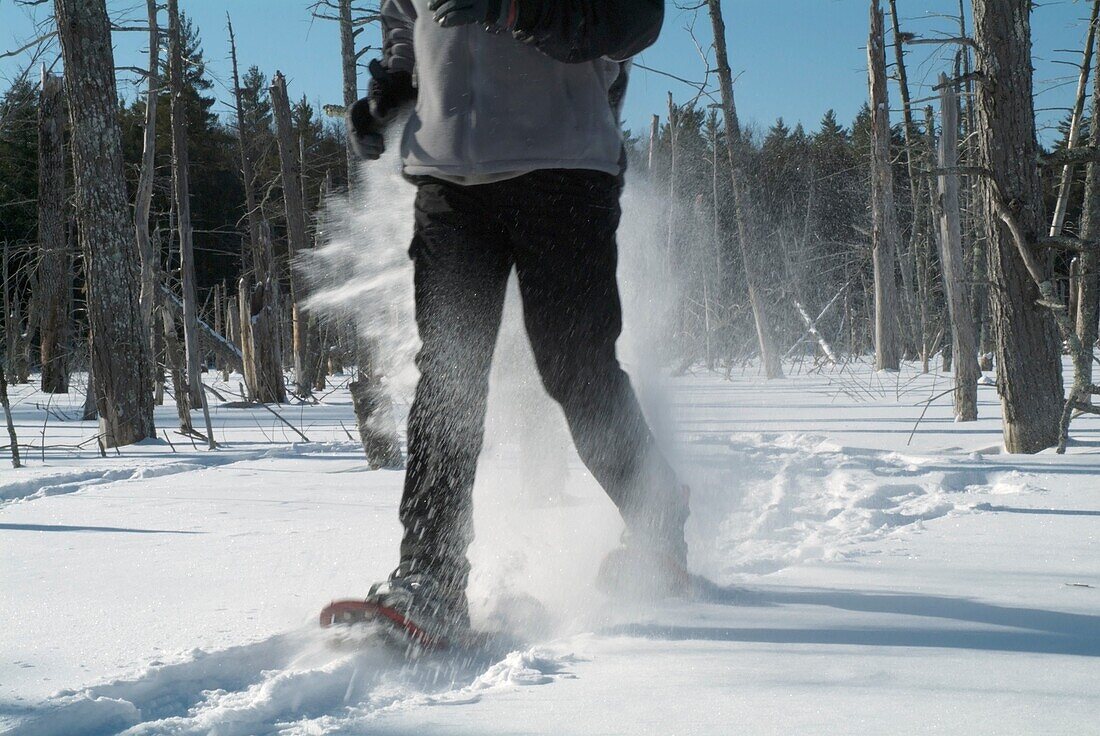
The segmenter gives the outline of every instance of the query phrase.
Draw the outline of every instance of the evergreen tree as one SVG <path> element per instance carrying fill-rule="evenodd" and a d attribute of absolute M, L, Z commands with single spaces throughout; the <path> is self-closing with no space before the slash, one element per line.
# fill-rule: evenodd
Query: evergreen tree
<path fill-rule="evenodd" d="M 0 243 L 7 243 L 11 246 L 34 242 L 37 230 L 37 122 L 38 94 L 35 85 L 25 80 L 17 80 L 0 100 L 0 208 Z"/>

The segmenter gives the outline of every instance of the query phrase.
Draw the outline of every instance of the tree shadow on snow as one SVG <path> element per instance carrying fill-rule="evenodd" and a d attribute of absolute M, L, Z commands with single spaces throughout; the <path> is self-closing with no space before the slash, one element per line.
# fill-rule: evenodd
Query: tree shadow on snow
<path fill-rule="evenodd" d="M 93 532 L 116 533 L 189 535 L 205 534 L 206 532 L 196 531 L 176 530 L 131 528 L 100 526 L 83 526 L 32 524 L 0 523 L 0 531 L 68 532 Z"/>
<path fill-rule="evenodd" d="M 1100 640 L 1042 633 L 981 630 L 889 628 L 825 628 L 813 629 L 686 627 L 646 624 L 615 627 L 603 633 L 676 641 L 721 641 L 755 643 L 838 645 L 939 648 L 1085 656 L 1100 657 Z"/>
<path fill-rule="evenodd" d="M 776 606 L 777 612 L 769 619 L 773 624 L 782 621 L 782 606 L 821 606 L 844 611 L 893 615 L 965 622 L 979 627 L 918 627 L 909 622 L 876 626 L 858 622 L 817 628 L 795 627 L 704 627 L 633 624 L 614 627 L 606 633 L 672 640 L 707 640 L 774 643 L 947 648 L 1100 657 L 1100 616 L 1062 612 L 1036 608 L 1001 606 L 964 598 L 906 593 L 884 593 L 849 590 L 798 588 L 765 588 L 752 591 L 711 585 L 702 593 L 702 602 L 734 606 Z"/>

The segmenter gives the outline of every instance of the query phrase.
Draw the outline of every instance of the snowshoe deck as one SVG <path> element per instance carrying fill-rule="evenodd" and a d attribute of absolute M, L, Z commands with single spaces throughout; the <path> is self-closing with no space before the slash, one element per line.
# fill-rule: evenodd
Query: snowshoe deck
<path fill-rule="evenodd" d="M 458 638 L 449 638 L 433 635 L 398 610 L 378 602 L 365 599 L 334 600 L 321 611 L 319 622 L 322 628 L 349 626 L 375 625 L 393 644 L 418 652 L 438 652 L 482 646 L 488 638 L 485 634 L 471 631 Z"/>

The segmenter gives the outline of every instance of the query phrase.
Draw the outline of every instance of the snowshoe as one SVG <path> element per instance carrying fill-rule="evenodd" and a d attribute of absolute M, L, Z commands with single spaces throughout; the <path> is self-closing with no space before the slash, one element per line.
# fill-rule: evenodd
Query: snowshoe
<path fill-rule="evenodd" d="M 422 574 L 413 574 L 391 579 L 373 586 L 365 599 L 333 601 L 321 611 L 319 624 L 324 627 L 371 625 L 389 642 L 404 648 L 408 654 L 430 651 L 441 651 L 456 647 L 466 647 L 478 644 L 484 638 L 470 629 L 464 596 L 458 601 L 439 594 L 439 588 L 429 576 Z"/>

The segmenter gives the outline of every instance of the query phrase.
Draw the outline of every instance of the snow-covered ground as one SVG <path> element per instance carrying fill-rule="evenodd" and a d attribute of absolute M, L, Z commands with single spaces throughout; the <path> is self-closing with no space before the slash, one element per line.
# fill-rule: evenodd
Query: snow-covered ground
<path fill-rule="evenodd" d="M 995 390 L 982 386 L 979 423 L 955 424 L 947 395 L 945 375 L 879 374 L 857 365 L 768 383 L 754 375 L 691 375 L 669 381 L 661 425 L 693 490 L 689 537 L 693 569 L 713 582 L 697 600 L 644 605 L 607 600 L 593 586 L 596 568 L 619 534 L 617 515 L 569 450 L 558 417 L 543 406 L 515 413 L 498 400 L 478 482 L 471 599 L 477 624 L 500 632 L 484 650 L 405 663 L 378 646 L 337 646 L 316 627 L 315 615 L 330 598 L 360 595 L 395 565 L 401 473 L 369 470 L 355 442 L 350 400 L 338 376 L 320 404 L 278 410 L 312 440 L 307 444 L 265 410 L 212 407 L 219 450 L 211 452 L 170 431 L 159 441 L 99 457 L 92 424 L 73 421 L 81 396 L 48 398 L 23 385 L 12 390 L 27 468 L 0 468 L 0 731 L 22 734 L 358 734 L 643 734 L 1100 733 L 1100 421 L 1088 416 L 1075 422 L 1069 454 L 1003 455 Z M 174 408 L 158 409 L 158 427 L 174 427 Z M 536 447 L 520 447 L 525 428 L 541 439 Z"/>

